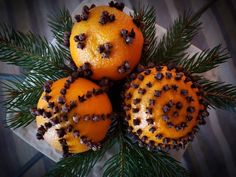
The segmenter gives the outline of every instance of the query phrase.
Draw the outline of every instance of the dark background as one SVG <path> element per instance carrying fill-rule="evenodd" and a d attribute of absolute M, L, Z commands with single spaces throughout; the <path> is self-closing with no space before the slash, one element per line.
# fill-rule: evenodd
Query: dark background
<path fill-rule="evenodd" d="M 183 159 L 183 163 L 191 171 L 192 176 L 203 177 L 236 177 L 236 114 L 216 109 L 217 114 L 208 118 L 206 126 L 202 127 L 200 132 L 191 145 L 189 145 Z M 232 57 L 229 63 L 223 65 L 215 70 L 218 80 L 220 80 L 236 84 L 236 72 L 235 68 L 236 62 L 236 0 L 219 0 L 202 16 L 200 20 L 203 24 L 202 29 L 193 41 L 194 45 L 201 49 L 210 48 L 220 43 L 227 47 Z M 0 22 L 8 23 L 21 31 L 26 32 L 30 30 L 34 33 L 46 36 L 49 41 L 52 40 L 52 35 L 47 24 L 47 15 L 56 12 L 65 5 L 71 12 L 80 4 L 80 0 L 26 0 L 0 0 Z M 26 162 L 36 155 L 39 155 L 36 150 L 13 134 L 11 130 L 4 128 L 2 122 L 0 125 L 0 177 L 16 177 Z M 195 11 L 205 4 L 207 0 L 147 0 L 143 2 L 148 2 L 156 8 L 157 18 L 157 23 L 163 27 L 168 28 L 172 24 L 174 19 L 185 9 L 191 9 Z M 46 157 L 43 157 L 23 176 L 28 177 L 40 177 L 56 164 Z M 5 65 L 0 62 L 0 80 L 6 79 L 11 74 L 19 74 L 19 69 L 15 67 Z M 129 8 L 137 5 L 137 0 L 124 1 Z M 0 114 L 1 120 L 5 119 L 5 113 L 1 105 L 0 107 Z M 0 93 L 2 88 L 0 84 Z M 0 96 L 0 100 L 4 99 Z"/>

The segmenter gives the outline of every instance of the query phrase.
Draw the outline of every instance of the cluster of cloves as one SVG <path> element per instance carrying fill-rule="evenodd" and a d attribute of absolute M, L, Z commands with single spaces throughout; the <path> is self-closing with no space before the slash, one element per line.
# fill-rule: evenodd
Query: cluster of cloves
<path fill-rule="evenodd" d="M 112 47 L 113 47 L 111 43 L 107 42 L 107 43 L 99 45 L 98 50 L 101 55 L 102 53 L 102 58 L 109 58 L 111 51 Z"/>
<path fill-rule="evenodd" d="M 123 11 L 124 7 L 124 3 L 120 2 L 118 2 L 110 1 L 109 4 L 110 7 L 113 7 L 121 11 Z"/>
<path fill-rule="evenodd" d="M 130 71 L 130 65 L 128 61 L 125 61 L 122 65 L 118 67 L 117 71 L 121 74 L 126 73 L 129 69 Z"/>
<path fill-rule="evenodd" d="M 78 78 L 78 76 L 83 77 L 88 77 L 92 76 L 93 73 L 91 64 L 89 62 L 85 62 L 83 65 L 77 68 L 77 73 L 74 73 L 75 76 L 76 74 Z M 73 72 L 72 75 L 73 76 Z"/>
<path fill-rule="evenodd" d="M 110 23 L 114 21 L 115 21 L 115 15 L 113 14 L 109 14 L 109 12 L 107 11 L 103 11 L 100 17 L 99 22 L 101 25 L 106 25 L 104 24 Z"/>
<path fill-rule="evenodd" d="M 84 33 L 80 33 L 82 34 L 76 35 L 74 37 L 74 41 L 77 42 L 77 48 L 82 49 L 85 47 L 86 34 Z"/>
<path fill-rule="evenodd" d="M 75 18 L 77 22 L 84 21 L 86 21 L 88 19 L 89 15 L 89 10 L 90 10 L 95 7 L 97 6 L 94 4 L 92 4 L 89 8 L 86 4 L 83 8 L 82 11 L 82 15 L 75 15 Z"/>
<path fill-rule="evenodd" d="M 177 132 L 186 128 L 193 119 L 197 119 L 199 124 L 205 124 L 204 118 L 208 116 L 209 114 L 206 109 L 207 108 L 207 104 L 202 97 L 201 89 L 198 84 L 193 81 L 190 76 L 183 72 L 180 67 L 176 68 L 174 65 L 162 66 L 153 66 L 147 67 L 140 66 L 136 68 L 137 73 L 132 73 L 129 78 L 125 86 L 126 91 L 124 93 L 123 97 L 125 101 L 123 105 L 123 109 L 126 115 L 125 118 L 127 125 L 128 132 L 132 134 L 134 140 L 138 142 L 140 146 L 146 146 L 150 150 L 156 150 L 172 148 L 177 149 L 185 147 L 188 141 L 193 141 L 194 135 L 199 129 L 197 125 L 191 131 L 179 138 L 165 137 L 165 134 L 159 131 L 157 127 L 155 127 L 155 118 L 153 112 L 154 107 L 156 102 L 166 96 L 163 96 L 169 93 L 171 94 L 175 93 L 180 95 L 184 99 L 178 100 L 169 99 L 161 108 L 162 112 L 162 118 L 166 123 L 166 128 L 174 128 Z M 162 88 L 158 90 L 154 89 L 153 97 L 148 100 L 148 107 L 145 102 L 146 108 L 146 113 L 147 117 L 143 120 L 139 115 L 140 107 L 143 107 L 142 102 L 146 98 L 143 96 L 150 88 L 155 86 L 155 82 L 159 82 L 165 80 L 168 82 L 172 79 L 172 84 L 164 84 Z M 139 129 L 134 130 L 134 127 L 142 124 L 142 120 L 147 122 L 148 126 L 147 130 L 153 134 L 157 141 L 154 141 L 146 135 L 146 132 L 139 128 Z M 189 104 L 185 108 L 186 117 L 181 117 L 184 120 L 177 124 L 175 124 L 171 121 L 180 117 L 179 112 L 183 108 L 185 104 Z M 191 82 L 191 89 L 179 88 L 179 82 L 186 83 L 184 84 Z M 150 81 L 140 87 L 141 83 L 147 80 L 145 77 L 154 77 L 155 80 L 151 82 Z M 198 101 L 203 107 L 199 110 L 194 106 L 196 101 Z M 132 96 L 135 89 L 141 95 L 136 98 Z M 193 99 L 191 93 L 195 93 L 199 97 L 198 100 Z M 198 116 L 194 118 L 194 113 L 198 110 Z M 164 72 L 163 68 L 166 67 Z"/>
<path fill-rule="evenodd" d="M 133 29 L 133 27 L 129 33 L 129 31 L 125 29 L 121 29 L 120 34 L 121 36 L 124 40 L 126 44 L 132 44 L 133 41 L 135 37 L 135 33 Z"/>

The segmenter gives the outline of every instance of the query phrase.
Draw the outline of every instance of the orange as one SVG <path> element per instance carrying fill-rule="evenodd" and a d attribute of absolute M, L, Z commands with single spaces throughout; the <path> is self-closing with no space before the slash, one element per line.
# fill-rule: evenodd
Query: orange
<path fill-rule="evenodd" d="M 126 117 L 129 127 L 129 131 L 136 135 L 141 142 L 146 144 L 150 148 L 154 147 L 157 148 L 162 148 L 169 147 L 174 148 L 183 147 L 188 141 L 192 139 L 195 132 L 198 128 L 196 125 L 205 123 L 204 118 L 208 113 L 202 99 L 201 92 L 197 85 L 186 75 L 182 72 L 178 71 L 174 68 L 168 68 L 165 66 L 158 66 L 155 68 L 149 68 L 138 74 L 130 84 L 125 93 L 125 102 L 124 109 L 126 113 Z"/>
<path fill-rule="evenodd" d="M 132 18 L 128 15 L 114 8 L 106 6 L 99 6 L 94 8 L 89 11 L 88 19 L 85 21 L 75 22 L 71 33 L 70 40 L 70 49 L 71 55 L 73 60 L 77 66 L 81 66 L 88 61 L 92 66 L 93 75 L 92 78 L 95 79 L 100 79 L 104 77 L 107 77 L 114 80 L 118 80 L 123 78 L 128 75 L 131 71 L 139 62 L 141 55 L 143 44 L 144 39 L 142 34 L 140 30 L 133 22 Z M 114 21 L 103 24 L 99 23 L 101 16 L 104 11 L 108 12 L 108 15 L 114 15 L 115 19 Z M 135 36 L 132 40 L 131 38 L 132 42 L 127 44 L 124 39 L 121 35 L 121 30 L 124 29 L 128 31 L 128 37 L 133 29 Z M 108 52 L 110 57 L 103 57 L 104 54 L 99 52 L 99 46 L 107 43 L 111 44 L 111 48 Z M 82 49 L 78 48 L 78 40 L 75 41 L 76 36 L 80 35 L 85 34 L 86 38 L 83 42 L 84 48 Z M 119 67 L 123 66 L 126 61 L 130 68 L 126 70 L 122 73 L 119 72 Z"/>
<path fill-rule="evenodd" d="M 102 115 L 107 115 L 111 114 L 112 110 L 112 106 L 108 97 L 105 93 L 101 93 L 96 95 L 92 95 L 83 102 L 78 99 L 78 96 L 83 96 L 89 91 L 93 91 L 93 89 L 100 90 L 99 86 L 88 80 L 81 78 L 76 79 L 71 83 L 66 91 L 64 98 L 65 98 L 65 104 L 58 104 L 58 97 L 63 94 L 59 93 L 63 87 L 64 88 L 67 78 L 63 78 L 54 82 L 51 86 L 51 92 L 46 94 L 44 91 L 38 102 L 37 109 L 43 109 L 51 114 L 50 118 L 46 118 L 41 115 L 36 116 L 37 127 L 45 126 L 45 123 L 52 122 L 53 118 L 57 117 L 57 118 L 61 119 L 62 115 L 67 115 L 68 120 L 64 120 L 59 123 L 54 125 L 46 131 L 43 137 L 46 141 L 58 151 L 62 151 L 62 146 L 59 142 L 60 139 L 65 139 L 69 149 L 69 153 L 78 153 L 86 151 L 90 149 L 86 143 L 81 143 L 81 137 L 87 137 L 90 141 L 94 143 L 98 143 L 103 140 L 109 128 L 111 121 L 109 118 L 101 119 L 96 121 L 92 120 L 85 120 L 83 116 Z M 66 132 L 63 138 L 59 138 L 56 129 L 64 128 L 65 130 L 69 126 L 74 129 L 70 132 Z M 70 105 L 73 100 L 76 104 L 68 113 L 64 114 L 61 108 L 64 105 Z M 56 105 L 60 108 L 58 113 L 53 113 L 53 108 L 48 108 L 48 102 L 54 102 L 54 109 Z M 51 97 L 49 101 L 44 100 L 45 95 Z M 79 131 L 80 137 L 74 136 L 74 132 L 76 132 Z M 80 117 L 80 120 L 74 122 L 73 116 L 77 118 Z"/>

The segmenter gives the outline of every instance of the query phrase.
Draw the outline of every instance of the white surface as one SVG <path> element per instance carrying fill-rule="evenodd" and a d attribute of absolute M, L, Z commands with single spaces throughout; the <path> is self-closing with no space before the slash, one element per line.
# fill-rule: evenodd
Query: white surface
<path fill-rule="evenodd" d="M 14 133 L 26 142 L 42 153 L 49 158 L 56 162 L 59 161 L 62 156 L 52 148 L 44 141 L 38 141 L 36 138 L 36 130 L 37 130 L 35 121 L 31 123 L 31 124 L 24 128 L 19 128 L 15 130 L 13 130 Z M 72 18 L 75 14 L 79 14 L 84 4 L 88 5 L 94 3 L 94 2 L 95 1 L 88 0 L 87 1 L 83 1 L 76 9 L 72 14 Z M 96 166 L 91 173 L 91 176 L 97 176 L 94 174 L 100 174 L 102 169 L 102 164 L 104 163 L 97 163 Z M 175 158 L 180 161 L 184 152 L 184 150 L 177 151 L 179 152 L 174 151 L 170 152 L 174 158 Z M 160 39 L 166 31 L 167 30 L 158 25 L 156 25 L 157 34 L 159 38 Z M 197 52 L 200 52 L 200 49 L 192 45 L 191 45 L 189 49 L 187 50 L 190 55 L 191 55 Z M 214 69 L 212 72 L 208 72 L 206 75 L 207 77 L 213 79 L 211 80 L 215 80 L 216 76 Z M 104 160 L 109 158 L 112 153 L 112 149 L 111 152 L 106 153 L 105 157 L 104 155 Z M 101 2 L 96 2 L 95 4 L 99 5 L 106 4 L 107 1 L 99 1 Z M 127 8 L 125 8 L 125 12 L 129 13 L 131 10 Z M 10 114 L 6 116 L 10 117 Z"/>

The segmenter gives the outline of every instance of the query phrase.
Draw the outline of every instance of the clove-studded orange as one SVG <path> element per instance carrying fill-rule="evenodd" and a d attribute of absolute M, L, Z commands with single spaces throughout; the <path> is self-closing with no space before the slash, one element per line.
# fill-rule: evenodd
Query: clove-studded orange
<path fill-rule="evenodd" d="M 138 139 L 140 145 L 145 145 L 150 149 L 160 149 L 171 148 L 178 149 L 184 147 L 188 141 L 191 141 L 198 130 L 198 124 L 204 124 L 205 122 L 204 118 L 208 115 L 206 103 L 203 98 L 201 89 L 195 81 L 190 77 L 179 69 L 178 69 L 170 65 L 168 66 L 158 66 L 145 69 L 137 74 L 133 74 L 124 94 L 125 101 L 123 106 L 126 116 L 126 120 L 128 124 L 128 130 L 130 131 L 134 138 Z"/>
<path fill-rule="evenodd" d="M 143 44 L 144 39 L 141 31 L 135 24 L 130 16 L 123 12 L 122 11 L 123 7 L 119 8 L 112 7 L 106 6 L 90 7 L 84 6 L 82 15 L 78 15 L 75 17 L 77 21 L 75 23 L 72 29 L 69 42 L 71 55 L 73 60 L 78 67 L 86 63 L 90 63 L 92 68 L 91 68 L 93 73 L 92 78 L 95 79 L 100 79 L 104 77 L 109 78 L 113 80 L 118 80 L 123 78 L 129 74 L 132 70 L 139 62 L 141 55 Z"/>
<path fill-rule="evenodd" d="M 69 155 L 71 153 L 78 153 L 86 151 L 90 149 L 97 150 L 100 146 L 99 142 L 103 140 L 109 128 L 111 122 L 110 118 L 112 111 L 112 107 L 108 97 L 104 90 L 91 81 L 81 78 L 72 79 L 74 78 L 70 76 L 67 78 L 60 79 L 54 82 L 46 82 L 44 86 L 44 91 L 39 100 L 37 107 L 33 111 L 34 116 L 35 114 L 38 128 L 37 137 L 39 139 L 44 139 L 58 151 L 63 151 L 65 156 Z"/>

